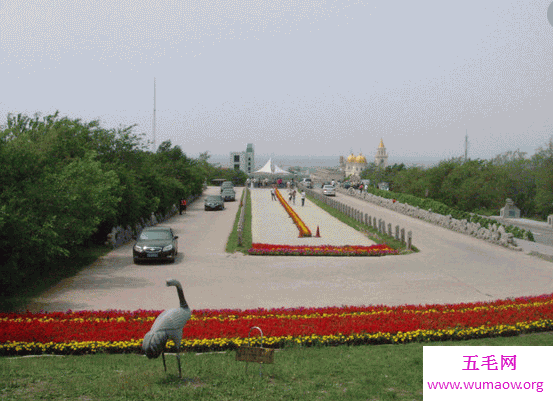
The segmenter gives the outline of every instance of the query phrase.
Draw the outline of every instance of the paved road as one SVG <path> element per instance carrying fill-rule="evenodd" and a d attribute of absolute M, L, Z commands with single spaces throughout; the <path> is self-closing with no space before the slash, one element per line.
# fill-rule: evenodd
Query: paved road
<path fill-rule="evenodd" d="M 533 233 L 534 237 L 536 243 L 545 245 L 553 247 L 553 229 L 547 223 L 543 222 L 537 222 L 533 220 L 527 219 L 503 219 L 498 216 L 491 216 L 496 220 L 504 224 L 509 225 L 513 225 L 523 229 L 529 230 Z"/>
<path fill-rule="evenodd" d="M 134 265 L 132 261 L 132 243 L 116 249 L 74 277 L 63 281 L 38 298 L 28 307 L 30 311 L 103 310 L 113 309 L 128 310 L 161 310 L 177 306 L 178 299 L 174 289 L 165 287 L 166 278 L 176 278 L 182 282 L 187 300 L 193 309 L 303 307 L 382 304 L 388 305 L 450 303 L 485 301 L 514 296 L 536 295 L 553 292 L 553 263 L 549 262 L 460 234 L 351 198 L 343 200 L 363 207 L 366 212 L 412 231 L 414 244 L 422 251 L 418 254 L 378 257 L 267 257 L 226 254 L 224 250 L 238 207 L 238 202 L 227 203 L 227 209 L 220 212 L 204 212 L 202 197 L 190 206 L 186 215 L 177 215 L 163 224 L 172 226 L 179 235 L 179 256 L 175 264 Z M 217 193 L 218 187 L 209 187 L 204 194 Z M 282 221 L 268 221 L 277 228 Z M 264 213 L 256 207 L 254 213 Z M 242 195 L 239 187 L 236 195 Z"/>

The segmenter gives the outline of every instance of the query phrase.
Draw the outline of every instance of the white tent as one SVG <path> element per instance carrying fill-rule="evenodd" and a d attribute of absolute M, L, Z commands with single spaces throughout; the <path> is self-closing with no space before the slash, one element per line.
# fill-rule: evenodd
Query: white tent
<path fill-rule="evenodd" d="M 272 174 L 272 161 L 270 158 L 269 160 L 261 169 L 254 172 L 255 173 L 259 173 Z"/>
<path fill-rule="evenodd" d="M 273 167 L 272 160 L 273 159 L 269 159 L 269 160 L 261 169 L 254 172 L 254 173 L 265 174 L 283 175 L 288 174 L 293 174 L 280 168 L 279 166 L 275 165 Z"/>
<path fill-rule="evenodd" d="M 289 172 L 282 169 L 276 165 L 274 167 L 274 174 L 293 174 Z"/>

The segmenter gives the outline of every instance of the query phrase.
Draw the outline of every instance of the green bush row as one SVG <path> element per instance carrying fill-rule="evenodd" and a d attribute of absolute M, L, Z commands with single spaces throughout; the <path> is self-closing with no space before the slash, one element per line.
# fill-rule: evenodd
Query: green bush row
<path fill-rule="evenodd" d="M 530 241 L 535 241 L 531 231 L 522 229 L 518 227 L 510 225 L 506 226 L 493 219 L 489 219 L 475 214 L 449 207 L 440 202 L 427 198 L 420 198 L 412 195 L 392 192 L 392 191 L 381 190 L 370 185 L 367 190 L 371 194 L 388 199 L 396 199 L 396 201 L 421 209 L 427 210 L 431 209 L 433 213 L 436 213 L 445 216 L 449 215 L 453 218 L 459 220 L 466 220 L 471 223 L 480 223 L 481 226 L 489 230 L 494 223 L 498 227 L 502 225 L 507 233 L 512 233 L 515 238 L 524 239 Z"/>

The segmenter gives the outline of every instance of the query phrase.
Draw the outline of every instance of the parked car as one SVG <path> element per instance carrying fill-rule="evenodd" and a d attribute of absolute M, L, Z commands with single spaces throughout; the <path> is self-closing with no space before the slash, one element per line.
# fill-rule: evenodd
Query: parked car
<path fill-rule="evenodd" d="M 312 180 L 309 178 L 305 178 L 302 180 L 302 184 L 308 188 L 312 188 Z"/>
<path fill-rule="evenodd" d="M 222 196 L 220 195 L 208 195 L 205 200 L 204 202 L 205 210 L 223 210 L 224 208 L 224 201 Z"/>
<path fill-rule="evenodd" d="M 236 193 L 235 193 L 234 189 L 230 188 L 226 188 L 222 191 L 221 195 L 224 201 L 235 201 L 235 197 Z"/>
<path fill-rule="evenodd" d="M 323 188 L 323 195 L 330 196 L 336 196 L 335 187 L 331 185 L 324 185 Z"/>
<path fill-rule="evenodd" d="M 133 260 L 137 265 L 139 261 L 152 260 L 168 260 L 174 263 L 178 250 L 178 245 L 177 240 L 178 238 L 170 227 L 154 226 L 156 227 L 147 227 L 143 229 L 134 246 L 133 247 Z"/>
<path fill-rule="evenodd" d="M 222 194 L 223 190 L 228 188 L 233 189 L 234 187 L 233 183 L 230 181 L 226 181 L 221 184 L 221 192 Z"/>

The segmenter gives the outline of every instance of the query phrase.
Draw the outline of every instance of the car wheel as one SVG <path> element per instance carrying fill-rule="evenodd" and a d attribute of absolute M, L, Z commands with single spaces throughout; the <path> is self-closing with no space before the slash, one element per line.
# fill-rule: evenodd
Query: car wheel
<path fill-rule="evenodd" d="M 134 259 L 133 258 L 133 263 L 137 265 L 140 264 L 138 260 Z"/>

